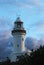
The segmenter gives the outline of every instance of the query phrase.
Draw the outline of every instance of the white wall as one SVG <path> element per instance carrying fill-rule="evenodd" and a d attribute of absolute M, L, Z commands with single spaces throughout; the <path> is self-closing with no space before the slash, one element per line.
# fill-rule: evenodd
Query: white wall
<path fill-rule="evenodd" d="M 14 52 L 16 53 L 20 53 L 24 51 L 25 49 L 24 40 L 22 40 L 22 37 L 24 39 L 24 34 L 22 35 L 19 33 L 15 33 L 17 34 L 14 34 L 13 38 L 13 42 Z M 16 46 L 19 45 L 19 47 Z"/>

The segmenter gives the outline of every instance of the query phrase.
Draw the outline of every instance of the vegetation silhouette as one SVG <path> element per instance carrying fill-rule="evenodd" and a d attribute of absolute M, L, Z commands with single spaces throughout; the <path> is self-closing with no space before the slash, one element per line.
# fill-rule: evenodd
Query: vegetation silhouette
<path fill-rule="evenodd" d="M 44 65 L 44 46 L 42 47 L 41 45 L 40 48 L 34 51 L 33 50 L 31 54 L 30 55 L 30 56 L 26 54 L 24 55 L 19 56 L 17 57 L 19 60 L 15 62 L 11 62 L 11 60 L 7 57 L 6 61 L 2 62 L 0 62 L 0 65 L 36 65 L 41 64 L 39 65 Z"/>

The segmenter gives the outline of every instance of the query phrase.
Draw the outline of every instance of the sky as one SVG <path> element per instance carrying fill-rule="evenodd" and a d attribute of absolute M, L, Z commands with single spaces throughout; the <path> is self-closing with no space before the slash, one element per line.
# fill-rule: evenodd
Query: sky
<path fill-rule="evenodd" d="M 7 55 L 8 57 L 8 55 L 11 51 L 12 48 L 13 50 L 11 43 L 12 42 L 11 37 L 12 37 L 11 34 L 12 28 L 13 30 L 14 23 L 17 17 L 20 17 L 21 19 L 24 23 L 24 27 L 26 31 L 25 42 L 28 49 L 33 49 L 34 48 L 35 50 L 36 46 L 38 49 L 38 46 L 42 44 L 43 46 L 44 44 L 44 0 L 0 0 L 0 60 L 2 56 L 4 59 Z"/>
<path fill-rule="evenodd" d="M 42 37 L 44 37 L 44 0 L 30 0 L 32 1 L 28 0 L 0 0 L 0 31 L 8 31 L 8 32 L 12 30 L 14 21 L 15 21 L 18 16 L 19 16 L 24 23 L 24 26 L 26 30 L 26 37 L 31 36 L 29 37 L 33 37 L 39 39 Z"/>

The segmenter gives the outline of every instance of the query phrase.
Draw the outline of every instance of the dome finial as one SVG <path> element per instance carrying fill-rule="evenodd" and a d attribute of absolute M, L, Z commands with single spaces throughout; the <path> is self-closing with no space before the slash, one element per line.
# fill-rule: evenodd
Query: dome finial
<path fill-rule="evenodd" d="M 16 22 L 21 22 L 21 21 L 20 17 L 17 17 Z"/>
<path fill-rule="evenodd" d="M 17 20 L 20 20 L 20 17 L 17 17 Z"/>

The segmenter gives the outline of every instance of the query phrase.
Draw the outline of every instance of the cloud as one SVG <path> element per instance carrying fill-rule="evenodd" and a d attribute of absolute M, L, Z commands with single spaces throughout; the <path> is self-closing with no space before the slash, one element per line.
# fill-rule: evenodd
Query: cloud
<path fill-rule="evenodd" d="M 43 31 L 44 29 L 44 21 L 41 21 L 37 22 L 33 24 L 30 25 L 30 31 L 32 29 L 36 31 Z"/>
<path fill-rule="evenodd" d="M 44 37 L 43 37 L 39 40 L 39 44 L 43 46 L 44 44 Z"/>
<path fill-rule="evenodd" d="M 44 46 L 44 37 L 42 37 L 42 38 L 38 40 L 34 38 L 30 37 L 27 37 L 25 41 L 25 46 L 26 44 L 27 49 L 31 49 L 29 50 L 34 49 L 35 50 L 36 49 L 40 47 L 40 46 Z"/>
<path fill-rule="evenodd" d="M 0 3 L 1 7 L 0 5 L 0 8 L 4 8 L 2 7 L 7 8 L 9 9 L 7 10 L 11 10 L 13 6 L 14 8 L 15 6 L 15 10 L 17 7 L 18 11 L 21 11 L 21 8 L 23 11 L 23 7 L 25 9 L 29 9 L 27 8 L 31 9 L 31 13 L 33 9 L 38 15 L 39 12 L 39 15 L 42 10 L 43 10 L 43 6 L 40 0 L 1 0 Z M 35 7 L 36 11 L 34 9 Z"/>
<path fill-rule="evenodd" d="M 43 27 L 44 25 L 44 21 L 40 21 L 38 22 L 33 25 L 40 27 L 40 26 Z"/>
<path fill-rule="evenodd" d="M 9 22 L 11 21 L 3 18 L 0 18 L 0 30 L 11 30 L 12 26 L 12 23 Z"/>
<path fill-rule="evenodd" d="M 40 6 L 41 4 L 40 0 L 34 0 L 35 5 Z"/>
<path fill-rule="evenodd" d="M 11 31 L 10 30 L 6 30 L 4 31 L 0 31 L 0 40 L 8 39 L 8 38 L 12 36 L 11 33 Z"/>
<path fill-rule="evenodd" d="M 12 44 L 12 37 L 10 33 L 9 34 L 9 30 L 8 32 L 6 31 L 5 33 L 1 34 L 0 35 L 1 36 L 3 37 L 0 37 L 0 60 L 6 59 L 6 57 L 10 57 L 9 56 L 12 51 L 12 47 L 13 49 Z"/>
<path fill-rule="evenodd" d="M 38 39 L 42 37 L 44 37 L 44 21 L 39 21 L 37 22 L 33 23 L 35 24 L 31 24 L 29 28 L 31 29 L 29 29 L 30 31 L 30 36 L 34 37 Z M 32 34 L 32 32 L 33 32 L 33 33 Z"/>
<path fill-rule="evenodd" d="M 31 50 L 31 49 L 35 49 L 39 48 L 40 44 L 39 45 L 38 40 L 31 37 L 27 37 L 29 38 L 26 38 L 25 43 L 26 47 Z"/>
<path fill-rule="evenodd" d="M 41 2 L 40 4 L 40 0 L 21 0 L 23 1 L 19 0 L 1 0 L 0 3 L 1 4 L 9 4 L 13 5 L 14 4 L 16 6 L 26 7 L 35 6 L 40 6 Z"/>

